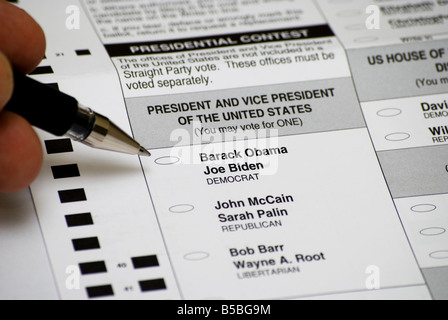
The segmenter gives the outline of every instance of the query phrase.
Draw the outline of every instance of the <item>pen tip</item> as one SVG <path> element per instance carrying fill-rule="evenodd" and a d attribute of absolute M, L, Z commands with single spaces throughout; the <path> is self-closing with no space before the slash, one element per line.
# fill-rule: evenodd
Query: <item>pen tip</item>
<path fill-rule="evenodd" d="M 141 147 L 139 152 L 138 155 L 143 156 L 145 156 L 150 157 L 151 155 L 152 154 L 145 149 L 146 148 Z"/>

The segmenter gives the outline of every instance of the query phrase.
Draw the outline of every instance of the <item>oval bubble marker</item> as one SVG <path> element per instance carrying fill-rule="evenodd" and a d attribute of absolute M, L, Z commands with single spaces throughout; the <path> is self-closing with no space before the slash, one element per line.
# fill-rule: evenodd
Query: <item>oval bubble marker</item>
<path fill-rule="evenodd" d="M 374 42 L 378 40 L 379 40 L 379 38 L 375 36 L 367 36 L 365 37 L 360 37 L 353 39 L 354 42 L 359 43 L 365 43 Z"/>
<path fill-rule="evenodd" d="M 193 252 L 184 255 L 184 259 L 191 261 L 199 261 L 204 260 L 208 258 L 209 258 L 210 254 L 206 252 Z"/>
<path fill-rule="evenodd" d="M 180 158 L 172 156 L 163 156 L 165 157 L 160 157 L 154 160 L 155 163 L 159 165 L 172 165 L 177 163 L 180 162 Z"/>
<path fill-rule="evenodd" d="M 434 205 L 430 204 L 418 204 L 420 205 L 416 205 L 412 207 L 411 206 L 411 211 L 418 213 L 426 213 L 431 212 L 436 210 L 438 208 Z"/>
<path fill-rule="evenodd" d="M 352 2 L 352 0 L 329 0 L 330 3 L 335 5 L 344 4 Z"/>
<path fill-rule="evenodd" d="M 169 208 L 169 211 L 173 213 L 187 213 L 192 211 L 196 208 L 192 205 L 186 204 L 178 204 L 180 205 L 176 205 Z"/>
<path fill-rule="evenodd" d="M 352 24 L 354 25 L 349 25 L 344 28 L 349 31 L 353 31 L 366 30 L 366 28 L 365 24 Z"/>
<path fill-rule="evenodd" d="M 437 251 L 430 254 L 429 256 L 434 259 L 438 259 L 442 260 L 444 259 L 448 259 L 448 250 L 445 250 L 441 251 Z"/>
<path fill-rule="evenodd" d="M 397 108 L 385 108 L 387 109 L 383 109 L 377 112 L 377 115 L 381 117 L 394 117 L 400 115 L 402 112 L 402 110 Z"/>
<path fill-rule="evenodd" d="M 347 18 L 352 17 L 359 16 L 363 14 L 362 11 L 358 10 L 345 10 L 347 11 L 342 11 L 338 13 L 337 14 L 338 17 L 343 18 Z"/>
<path fill-rule="evenodd" d="M 393 133 L 386 136 L 385 138 L 387 141 L 396 142 L 402 141 L 406 140 L 410 138 L 410 134 L 408 133 L 400 132 L 402 133 Z"/>
<path fill-rule="evenodd" d="M 433 227 L 431 228 L 427 228 L 420 231 L 420 235 L 421 234 L 425 236 L 436 236 L 444 234 L 447 231 L 443 228 L 437 227 Z"/>

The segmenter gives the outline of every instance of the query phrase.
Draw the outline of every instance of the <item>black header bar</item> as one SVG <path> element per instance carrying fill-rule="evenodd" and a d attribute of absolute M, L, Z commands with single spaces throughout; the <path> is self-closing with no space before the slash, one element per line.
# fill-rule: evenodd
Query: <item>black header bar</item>
<path fill-rule="evenodd" d="M 335 36 L 329 25 L 316 25 L 316 26 L 282 29 L 223 35 L 217 35 L 213 36 L 162 41 L 131 43 L 105 45 L 106 49 L 111 57 L 117 57 L 150 54 L 175 53 L 196 50 L 216 49 L 234 46 L 293 40 L 310 39 Z"/>

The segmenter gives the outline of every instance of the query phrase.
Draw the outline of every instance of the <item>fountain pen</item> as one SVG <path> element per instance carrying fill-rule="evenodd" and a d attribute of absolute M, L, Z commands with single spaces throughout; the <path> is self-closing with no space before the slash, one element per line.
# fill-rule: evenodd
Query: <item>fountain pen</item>
<path fill-rule="evenodd" d="M 4 109 L 24 117 L 32 125 L 56 136 L 65 136 L 94 148 L 134 155 L 147 156 L 152 155 L 130 136 L 118 127 L 107 118 L 91 110 L 80 105 L 76 99 L 49 86 L 38 82 L 15 70 L 13 71 L 14 80 L 14 89 L 12 97 Z"/>

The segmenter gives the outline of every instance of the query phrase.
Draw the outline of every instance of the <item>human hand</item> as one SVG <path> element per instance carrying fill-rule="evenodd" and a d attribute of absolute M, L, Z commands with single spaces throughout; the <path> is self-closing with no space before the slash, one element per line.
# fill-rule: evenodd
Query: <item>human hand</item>
<path fill-rule="evenodd" d="M 35 132 L 26 120 L 12 113 L 2 110 L 11 96 L 13 88 L 12 66 L 23 73 L 28 73 L 35 69 L 44 56 L 46 44 L 44 33 L 40 27 L 27 13 L 4 0 L 0 0 L 0 193 L 8 193 L 15 192 L 25 188 L 35 179 L 39 172 L 43 161 L 43 154 L 40 142 Z"/>

